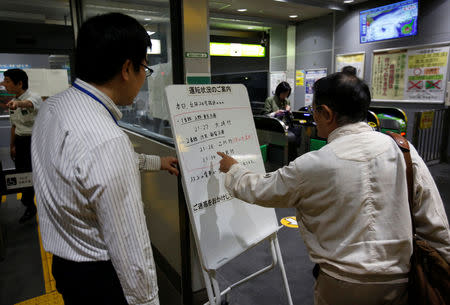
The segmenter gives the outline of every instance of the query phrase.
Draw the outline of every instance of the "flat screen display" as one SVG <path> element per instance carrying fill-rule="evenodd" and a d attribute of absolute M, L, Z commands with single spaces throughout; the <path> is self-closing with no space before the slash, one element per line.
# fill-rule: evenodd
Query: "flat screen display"
<path fill-rule="evenodd" d="M 360 43 L 366 43 L 389 39 L 401 38 L 402 37 L 417 35 L 418 2 L 418 0 L 408 0 L 359 12 L 360 13 Z"/>

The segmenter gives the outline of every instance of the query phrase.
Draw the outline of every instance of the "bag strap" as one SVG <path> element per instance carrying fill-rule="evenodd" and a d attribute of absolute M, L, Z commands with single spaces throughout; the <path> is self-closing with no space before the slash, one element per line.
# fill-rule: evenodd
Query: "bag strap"
<path fill-rule="evenodd" d="M 408 141 L 402 136 L 396 133 L 387 130 L 386 134 L 392 137 L 403 153 L 406 165 L 406 173 L 408 192 L 408 199 L 413 232 L 414 237 L 416 233 L 416 228 L 413 213 L 413 175 L 412 162 L 409 145 Z"/>

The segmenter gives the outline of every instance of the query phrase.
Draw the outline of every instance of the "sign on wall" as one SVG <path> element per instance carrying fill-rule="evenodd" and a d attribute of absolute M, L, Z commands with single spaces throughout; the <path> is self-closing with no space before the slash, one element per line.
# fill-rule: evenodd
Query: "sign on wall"
<path fill-rule="evenodd" d="M 304 86 L 304 81 L 305 71 L 303 70 L 296 70 L 296 86 Z"/>
<path fill-rule="evenodd" d="M 445 98 L 445 90 L 447 79 L 448 60 L 450 49 L 449 45 L 444 47 L 411 49 L 399 49 L 394 51 L 374 53 L 372 71 L 372 96 L 374 101 L 391 101 L 429 103 L 443 103 Z"/>
<path fill-rule="evenodd" d="M 278 71 L 276 72 L 271 72 L 270 75 L 270 89 L 269 96 L 275 95 L 275 91 L 277 87 L 281 82 L 286 81 L 287 81 L 287 76 L 285 71 Z"/>
<path fill-rule="evenodd" d="M 305 106 L 308 106 L 312 104 L 313 98 L 313 86 L 315 82 L 319 79 L 324 77 L 327 76 L 327 71 L 326 67 L 321 69 L 313 69 L 305 70 Z"/>
<path fill-rule="evenodd" d="M 373 58 L 372 77 L 372 99 L 389 100 L 402 100 L 404 93 L 404 77 L 406 64 L 407 52 L 406 50 L 399 50 L 394 53 L 384 53 L 374 54 Z"/>
<path fill-rule="evenodd" d="M 342 68 L 346 66 L 352 66 L 356 68 L 357 72 L 357 77 L 363 80 L 364 76 L 365 52 L 361 53 L 340 54 L 336 55 L 335 66 L 335 72 L 341 72 Z"/>
<path fill-rule="evenodd" d="M 24 69 L 28 76 L 29 82 L 29 88 L 41 96 L 51 96 L 63 91 L 69 87 L 68 73 L 66 69 Z"/>
<path fill-rule="evenodd" d="M 407 67 L 405 81 L 405 100 L 416 100 L 441 102 L 444 100 L 445 92 L 445 86 L 447 71 L 449 47 L 442 47 L 440 48 L 432 48 L 417 50 L 410 50 L 407 55 L 408 57 Z"/>

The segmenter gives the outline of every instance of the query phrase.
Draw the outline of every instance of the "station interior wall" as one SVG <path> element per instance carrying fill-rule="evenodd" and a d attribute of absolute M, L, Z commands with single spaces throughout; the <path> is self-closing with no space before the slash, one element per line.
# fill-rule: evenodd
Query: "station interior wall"
<path fill-rule="evenodd" d="M 299 23 L 296 28 L 296 47 L 295 70 L 321 68 L 327 68 L 328 73 L 333 72 L 332 59 L 336 54 L 340 54 L 365 51 L 365 72 L 364 79 L 370 86 L 372 51 L 380 49 L 417 46 L 450 41 L 450 1 L 444 0 L 425 0 L 419 1 L 418 35 L 399 39 L 363 44 L 359 44 L 359 11 L 391 3 L 393 2 L 388 0 L 376 1 L 371 0 L 354 6 L 347 12 L 339 12 Z M 33 53 L 50 54 L 49 49 L 54 54 L 69 54 L 73 48 L 73 34 L 70 26 L 66 26 L 42 24 L 31 24 L 0 21 L 0 27 L 10 29 L 3 33 L 0 53 Z M 265 58 L 211 57 L 211 75 L 235 74 L 251 72 L 264 72 L 285 71 L 287 60 L 287 25 L 275 25 L 271 27 L 269 44 Z M 374 102 L 374 105 L 396 106 L 405 110 L 409 120 L 407 134 L 411 141 L 414 116 L 415 112 L 422 110 L 444 108 L 443 104 L 384 103 Z M 260 36 L 246 37 L 216 36 L 212 35 L 210 41 L 218 42 L 260 43 Z M 294 92 L 295 99 L 290 101 L 296 110 L 304 105 L 304 86 L 296 86 Z M 3 64 L 5 58 L 0 57 Z M 449 81 L 450 68 L 447 77 Z M 450 152 L 450 138 L 449 147 L 448 152 Z"/>
<path fill-rule="evenodd" d="M 365 66 L 364 79 L 370 88 L 371 76 L 372 51 L 390 48 L 403 48 L 445 42 L 450 42 L 450 0 L 419 0 L 418 34 L 414 36 L 365 44 L 359 44 L 359 11 L 390 4 L 394 1 L 382 1 L 368 1 L 354 6 L 347 12 L 343 13 L 339 12 L 335 13 L 334 42 L 333 46 L 333 14 L 302 22 L 296 28 L 296 70 L 305 69 L 327 68 L 328 73 L 333 73 L 332 61 L 333 55 L 357 52 L 365 52 Z M 414 116 L 417 111 L 444 108 L 444 104 L 430 104 L 387 102 L 372 102 L 373 105 L 393 106 L 401 108 L 407 113 L 408 121 L 407 138 L 412 139 Z M 305 105 L 304 87 L 295 86 L 295 110 Z M 447 72 L 447 81 L 450 81 L 450 68 Z M 450 153 L 450 137 L 447 152 Z"/>

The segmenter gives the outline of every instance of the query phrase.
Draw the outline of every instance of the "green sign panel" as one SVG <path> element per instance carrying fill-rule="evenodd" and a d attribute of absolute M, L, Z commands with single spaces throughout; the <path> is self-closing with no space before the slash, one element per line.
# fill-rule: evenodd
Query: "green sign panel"
<path fill-rule="evenodd" d="M 186 52 L 185 55 L 186 58 L 208 58 L 208 53 L 204 52 Z"/>
<path fill-rule="evenodd" d="M 244 57 L 265 57 L 265 47 L 255 44 L 226 43 L 222 43 L 210 42 L 210 52 L 211 56 L 223 56 Z"/>
<path fill-rule="evenodd" d="M 211 84 L 211 77 L 209 76 L 187 76 L 187 84 Z"/>

